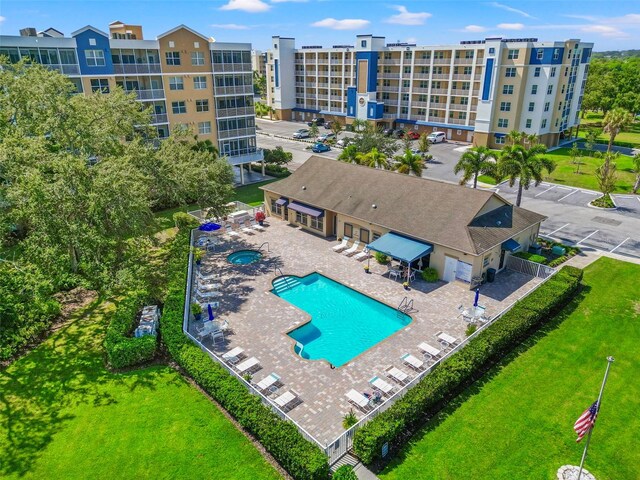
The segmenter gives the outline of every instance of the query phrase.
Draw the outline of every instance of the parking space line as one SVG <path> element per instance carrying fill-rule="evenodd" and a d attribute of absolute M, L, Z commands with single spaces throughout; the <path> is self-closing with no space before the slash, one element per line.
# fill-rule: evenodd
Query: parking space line
<path fill-rule="evenodd" d="M 581 190 L 581 193 L 592 195 L 598 196 L 602 195 L 601 193 L 584 190 Z"/>
<path fill-rule="evenodd" d="M 640 196 L 639 196 L 637 197 L 636 198 L 640 203 Z"/>
<path fill-rule="evenodd" d="M 579 191 L 579 190 L 575 189 L 577 190 L 574 190 L 561 198 L 557 200 L 559 202 L 573 194 Z"/>
<path fill-rule="evenodd" d="M 576 245 L 579 245 L 586 240 L 598 232 L 600 231 L 598 230 L 596 230 L 587 236 L 583 238 L 583 239 L 576 243 Z"/>
<path fill-rule="evenodd" d="M 556 188 L 563 190 L 572 190 L 572 188 L 571 187 L 559 186 Z"/>
<path fill-rule="evenodd" d="M 542 192 L 539 193 L 534 196 L 534 198 L 536 198 L 541 195 L 547 192 L 552 189 L 556 188 L 556 186 L 554 185 L 547 189 Z"/>
<path fill-rule="evenodd" d="M 614 248 L 610 250 L 610 253 L 612 253 L 625 243 L 626 241 L 630 239 L 630 237 L 627 237 L 626 239 L 621 242 L 616 246 Z"/>
<path fill-rule="evenodd" d="M 568 223 L 564 225 L 551 232 L 548 234 L 546 235 L 550 236 L 559 231 L 565 227 L 571 224 L 569 223 Z"/>
<path fill-rule="evenodd" d="M 632 198 L 636 198 L 636 196 L 634 195 L 614 195 L 614 198 L 621 198 L 625 199 Z"/>

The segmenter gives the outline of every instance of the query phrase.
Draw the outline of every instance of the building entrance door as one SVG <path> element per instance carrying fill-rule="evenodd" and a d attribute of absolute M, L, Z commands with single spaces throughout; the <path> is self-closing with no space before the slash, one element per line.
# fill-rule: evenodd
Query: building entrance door
<path fill-rule="evenodd" d="M 443 278 L 444 281 L 449 282 L 455 280 L 456 276 L 457 259 L 451 257 L 445 256 L 445 262 Z"/>

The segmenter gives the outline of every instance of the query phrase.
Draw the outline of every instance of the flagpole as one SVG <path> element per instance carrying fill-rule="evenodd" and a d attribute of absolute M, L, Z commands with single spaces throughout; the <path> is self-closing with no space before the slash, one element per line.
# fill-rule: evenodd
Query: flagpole
<path fill-rule="evenodd" d="M 603 394 L 603 393 L 609 372 L 610 367 L 614 360 L 612 356 L 607 357 L 608 364 L 605 373 L 599 394 L 596 406 L 596 416 L 599 411 Z M 591 436 L 595 423 L 589 430 L 579 469 L 577 480 L 581 479 L 584 463 L 586 458 Z"/>

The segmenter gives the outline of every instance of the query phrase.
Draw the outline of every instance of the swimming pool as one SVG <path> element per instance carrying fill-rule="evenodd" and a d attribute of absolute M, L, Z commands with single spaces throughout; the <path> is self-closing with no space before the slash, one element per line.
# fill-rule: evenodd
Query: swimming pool
<path fill-rule="evenodd" d="M 245 265 L 253 263 L 258 261 L 262 258 L 262 254 L 258 251 L 254 250 L 239 250 L 227 256 L 227 259 L 230 263 L 238 265 Z"/>
<path fill-rule="evenodd" d="M 323 359 L 338 367 L 343 365 L 366 350 L 408 325 L 412 320 L 410 316 L 318 273 L 313 273 L 304 277 L 286 276 L 275 280 L 271 292 L 308 313 L 312 317 L 310 322 L 288 333 L 297 342 L 295 352 L 304 358 L 314 360 Z"/>

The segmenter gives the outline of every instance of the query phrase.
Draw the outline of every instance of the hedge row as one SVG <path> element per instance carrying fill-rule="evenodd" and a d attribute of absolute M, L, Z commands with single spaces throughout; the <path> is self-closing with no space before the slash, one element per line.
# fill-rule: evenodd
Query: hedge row
<path fill-rule="evenodd" d="M 407 439 L 407 432 L 413 430 L 422 424 L 426 418 L 434 413 L 437 406 L 490 362 L 499 359 L 510 351 L 527 336 L 534 327 L 549 319 L 551 315 L 567 304 L 575 294 L 582 278 L 582 270 L 566 266 L 544 284 L 521 301 L 517 303 L 495 323 L 488 327 L 476 337 L 465 347 L 446 360 L 391 407 L 358 430 L 354 438 L 354 453 L 366 464 L 381 458 L 382 445 L 388 442 L 390 449 L 397 450 Z"/>
<path fill-rule="evenodd" d="M 182 229 L 178 234 L 172 244 L 169 259 L 169 284 L 162 317 L 160 322 L 162 338 L 171 356 L 200 386 L 214 398 L 249 432 L 256 437 L 269 452 L 293 478 L 307 480 L 326 479 L 330 475 L 326 456 L 318 447 L 304 438 L 293 424 L 282 420 L 261 402 L 257 396 L 251 394 L 241 382 L 189 340 L 182 331 L 187 263 L 189 248 L 189 235 L 187 229 Z"/>
<path fill-rule="evenodd" d="M 104 347 L 106 352 L 109 365 L 113 368 L 119 369 L 147 362 L 154 358 L 157 347 L 157 340 L 155 336 L 149 335 L 137 338 L 131 337 L 137 318 L 137 314 L 145 304 L 148 296 L 145 292 L 134 292 L 119 303 L 108 326 L 104 342 Z"/>

